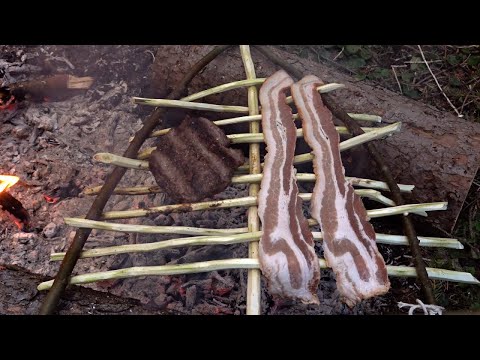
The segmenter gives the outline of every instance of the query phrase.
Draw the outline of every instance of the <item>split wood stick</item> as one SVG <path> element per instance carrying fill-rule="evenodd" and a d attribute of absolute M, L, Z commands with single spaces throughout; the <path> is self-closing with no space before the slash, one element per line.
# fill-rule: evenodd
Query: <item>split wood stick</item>
<path fill-rule="evenodd" d="M 248 232 L 248 228 L 238 228 L 233 230 L 239 230 L 239 233 L 233 234 L 209 235 L 211 231 L 217 229 L 209 229 L 197 228 L 199 234 L 204 234 L 204 235 L 166 240 L 144 244 L 131 244 L 92 249 L 82 251 L 80 258 L 98 257 L 128 253 L 140 253 L 172 248 L 191 246 L 220 245 L 227 245 L 254 241 L 258 241 L 262 235 L 262 231 L 254 232 Z M 174 228 L 172 229 L 165 229 L 173 233 L 180 234 L 183 229 L 176 229 L 184 227 L 167 227 L 134 225 L 130 224 L 113 224 L 109 223 L 110 227 L 104 227 L 103 230 L 137 233 L 157 234 L 164 230 L 163 228 Z M 426 247 L 434 247 L 443 248 L 462 249 L 465 247 L 456 239 L 448 238 L 426 237 L 419 237 L 421 246 Z M 376 242 L 380 244 L 397 245 L 409 245 L 407 236 L 376 233 Z M 50 257 L 50 261 L 57 261 L 62 260 L 65 255 L 63 251 L 56 253 L 52 253 Z M 320 232 L 312 232 L 313 238 L 318 241 L 323 240 L 323 234 Z M 219 232 L 233 229 L 218 229 Z"/>
<path fill-rule="evenodd" d="M 124 219 L 144 217 L 156 214 L 169 214 L 173 212 L 183 212 L 205 210 L 213 210 L 221 208 L 244 207 L 255 206 L 257 203 L 257 196 L 250 196 L 231 199 L 212 201 L 184 204 L 166 205 L 141 209 L 137 209 L 117 211 L 111 211 L 103 213 L 102 220 Z M 406 213 L 419 213 L 423 215 L 424 212 L 446 210 L 447 206 L 447 202 L 436 202 L 430 203 L 411 204 L 399 206 L 394 206 L 385 208 L 368 210 L 367 212 L 370 218 L 396 215 Z M 300 194 L 301 198 L 306 202 L 311 193 Z"/>
<path fill-rule="evenodd" d="M 158 185 L 153 185 L 149 186 L 121 187 L 115 189 L 114 194 L 121 195 L 141 195 L 155 193 L 162 193 L 162 191 Z M 353 184 L 351 185 L 367 188 L 389 191 L 388 185 L 384 182 L 368 179 L 350 177 L 346 177 L 346 180 Z M 256 182 L 260 182 L 262 178 L 263 174 L 247 174 L 245 175 L 239 175 L 232 177 L 232 184 L 246 184 Z M 315 174 L 307 173 L 296 173 L 296 181 L 307 182 L 315 182 Z M 85 188 L 82 193 L 84 195 L 96 195 L 102 187 L 100 186 L 94 186 L 96 187 Z M 401 192 L 411 193 L 414 189 L 414 185 L 398 184 Z"/>
<path fill-rule="evenodd" d="M 260 315 L 261 311 L 261 273 L 259 269 L 249 269 L 247 280 L 247 307 L 246 311 L 247 315 Z M 255 79 L 256 76 L 254 64 L 250 53 L 250 49 L 248 45 L 240 45 L 240 51 L 247 79 Z M 249 173 L 254 175 L 261 173 L 260 156 L 260 147 L 258 143 L 251 143 L 249 147 L 249 158 L 250 160 Z M 248 87 L 248 115 L 253 116 L 259 115 L 258 92 L 255 86 Z M 260 224 L 257 205 L 255 200 L 255 204 L 250 205 L 248 212 L 248 226 L 249 232 L 258 232 L 260 229 Z M 249 242 L 249 247 L 248 254 L 250 259 L 258 261 L 258 254 L 259 246 L 258 241 Z M 251 183 L 249 186 L 249 195 L 256 198 L 259 191 L 259 183 Z M 260 126 L 259 121 L 254 121 L 249 124 L 251 134 L 260 133 Z"/>
<path fill-rule="evenodd" d="M 133 267 L 122 269 L 78 275 L 74 276 L 70 278 L 70 284 L 84 284 L 107 280 L 128 278 L 144 276 L 156 276 L 189 274 L 234 269 L 259 269 L 259 264 L 258 259 L 243 258 L 239 259 L 216 260 L 210 261 L 182 264 L 155 266 Z M 432 279 L 480 285 L 480 281 L 475 278 L 472 274 L 465 272 L 461 272 L 444 269 L 431 268 L 427 268 L 427 272 Z M 414 277 L 418 276 L 414 267 L 387 265 L 387 271 L 389 276 L 396 277 Z M 40 291 L 49 289 L 52 285 L 53 281 L 51 280 L 40 283 L 36 289 Z M 320 258 L 319 262 L 322 269 L 328 268 L 326 261 Z"/>

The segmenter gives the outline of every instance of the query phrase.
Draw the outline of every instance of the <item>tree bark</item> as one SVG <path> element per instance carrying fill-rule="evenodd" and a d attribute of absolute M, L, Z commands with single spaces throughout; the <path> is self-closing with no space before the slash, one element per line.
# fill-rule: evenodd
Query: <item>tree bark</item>
<path fill-rule="evenodd" d="M 23 206 L 21 202 L 11 195 L 9 193 L 6 189 L 0 193 L 0 209 L 7 212 L 14 218 L 13 220 L 21 230 L 26 230 L 29 225 L 29 215 L 27 211 Z"/>

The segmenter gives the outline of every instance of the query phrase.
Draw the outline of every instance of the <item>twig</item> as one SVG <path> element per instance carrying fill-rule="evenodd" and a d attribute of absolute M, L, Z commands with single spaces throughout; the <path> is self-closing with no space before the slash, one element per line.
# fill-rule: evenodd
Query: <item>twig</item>
<path fill-rule="evenodd" d="M 148 50 L 146 50 L 145 53 L 149 53 L 152 57 L 152 63 L 156 62 L 155 61 L 155 57 L 156 58 L 154 53 L 152 51 Z"/>
<path fill-rule="evenodd" d="M 254 79 L 249 79 L 232 82 L 220 85 L 188 96 L 181 99 L 181 100 L 186 101 L 194 101 L 211 95 L 220 93 L 239 88 L 261 85 L 267 79 L 263 78 L 256 78 Z"/>
<path fill-rule="evenodd" d="M 427 237 L 419 236 L 420 246 L 425 247 L 439 247 L 455 249 L 461 250 L 465 248 L 459 240 L 451 238 Z M 409 245 L 408 238 L 402 235 L 396 235 L 376 233 L 377 244 L 378 243 L 389 245 Z"/>
<path fill-rule="evenodd" d="M 66 57 L 56 56 L 52 56 L 48 58 L 50 59 L 48 60 L 54 60 L 63 61 L 65 63 L 73 70 L 75 69 L 75 67 Z"/>
<path fill-rule="evenodd" d="M 128 278 L 144 276 L 175 275 L 196 273 L 232 269 L 259 269 L 259 263 L 257 259 L 243 258 L 237 259 L 218 260 L 183 264 L 155 266 L 135 267 L 87 274 L 77 275 L 70 278 L 70 284 L 83 284 L 106 280 Z M 453 271 L 444 269 L 427 268 L 429 275 L 432 279 L 444 280 L 472 284 L 480 284 L 478 280 L 469 273 Z M 415 268 L 404 266 L 393 266 L 387 265 L 387 271 L 389 276 L 396 277 L 416 277 L 416 272 Z M 39 284 L 36 289 L 40 291 L 49 289 L 54 281 L 50 280 Z M 319 258 L 320 268 L 327 268 L 326 260 Z"/>
<path fill-rule="evenodd" d="M 431 304 L 435 304 L 435 300 L 431 284 L 429 280 L 425 264 L 422 258 L 419 242 L 412 222 L 408 214 L 402 217 L 405 235 L 408 237 L 412 253 L 414 257 L 414 262 L 419 281 L 422 286 L 427 302 Z M 388 166 L 373 143 L 367 143 L 365 146 L 379 169 L 382 173 L 391 191 L 394 202 L 398 205 L 403 205 L 404 201 L 399 188 Z M 332 112 L 332 114 L 342 121 L 352 134 L 359 135 L 363 134 L 363 132 L 358 124 L 328 95 L 323 95 L 322 97 L 325 104 Z M 303 73 L 294 66 L 288 63 L 276 55 L 268 47 L 260 46 L 257 48 L 269 59 L 286 70 L 293 76 L 299 79 L 303 77 Z"/>
<path fill-rule="evenodd" d="M 341 50 L 332 60 L 332 61 L 336 61 L 338 57 L 339 57 L 343 54 L 345 46 L 344 48 L 343 46 Z"/>
<path fill-rule="evenodd" d="M 52 314 L 55 310 L 65 289 L 69 282 L 69 279 L 86 241 L 92 229 L 81 229 L 77 231 L 58 272 L 52 287 L 50 291 L 47 295 L 40 309 L 40 314 Z M 106 204 L 116 187 L 126 172 L 126 168 L 116 167 L 109 175 L 106 181 L 87 214 L 86 218 L 94 220 L 99 219 Z M 196 74 L 220 54 L 227 49 L 230 45 L 223 45 L 215 48 L 193 66 L 169 95 L 169 99 L 173 99 L 180 98 L 190 82 Z M 157 125 L 161 116 L 164 112 L 164 109 L 156 109 L 145 122 L 142 128 L 136 133 L 135 137 L 128 147 L 124 154 L 125 158 L 134 158 L 144 142 Z"/>
<path fill-rule="evenodd" d="M 143 170 L 148 170 L 149 166 L 148 161 L 144 161 L 132 159 L 127 157 L 120 156 L 110 153 L 98 153 L 93 156 L 93 160 L 106 164 L 114 165 L 119 167 L 136 169 Z"/>
<path fill-rule="evenodd" d="M 388 216 L 411 213 L 416 214 L 420 212 L 437 211 L 447 210 L 447 202 L 434 202 L 432 203 L 410 204 L 393 206 L 388 208 L 376 209 L 367 210 L 367 215 L 371 218 L 383 217 Z"/>
<path fill-rule="evenodd" d="M 242 106 L 221 105 L 205 103 L 190 102 L 178 100 L 156 99 L 151 99 L 135 97 L 134 96 L 133 100 L 135 104 L 146 105 L 157 107 L 161 107 L 178 108 L 196 110 L 203 110 L 215 112 L 242 113 L 247 113 L 249 108 Z"/>
<path fill-rule="evenodd" d="M 458 117 L 462 118 L 464 115 L 461 114 L 456 108 L 450 100 L 443 90 L 436 77 L 431 69 L 427 60 L 426 59 L 422 49 L 420 45 L 417 45 L 423 60 L 439 89 L 449 104 L 455 112 L 456 113 Z"/>
<path fill-rule="evenodd" d="M 394 74 L 395 79 L 398 85 L 400 93 L 400 94 L 404 95 L 403 94 L 402 88 L 400 83 L 395 69 L 398 66 L 392 65 L 391 64 L 391 68 Z"/>
<path fill-rule="evenodd" d="M 463 112 L 464 107 L 468 98 L 471 94 L 475 87 L 478 83 L 480 80 L 480 79 L 477 79 L 474 83 L 468 86 L 469 88 L 469 90 L 462 103 L 462 105 L 460 109 L 460 112 Z"/>

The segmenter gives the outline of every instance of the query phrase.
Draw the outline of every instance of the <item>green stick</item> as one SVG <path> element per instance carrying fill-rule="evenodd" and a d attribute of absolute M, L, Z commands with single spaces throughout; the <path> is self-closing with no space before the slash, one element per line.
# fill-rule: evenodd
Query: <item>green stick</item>
<path fill-rule="evenodd" d="M 116 188 L 114 194 L 121 195 L 141 195 L 153 193 L 163 193 L 159 186 L 155 185 L 150 186 L 124 187 Z M 389 191 L 388 185 L 384 182 L 374 180 L 351 177 L 346 177 L 347 181 L 351 182 L 355 186 L 381 190 Z M 260 182 L 262 178 L 263 174 L 247 174 L 245 175 L 240 175 L 232 177 L 232 184 L 246 184 L 254 182 Z M 311 182 L 315 182 L 315 175 L 307 173 L 296 173 L 296 181 Z M 95 186 L 97 187 L 86 188 L 82 191 L 83 195 L 96 195 L 101 188 L 101 186 Z M 414 185 L 399 184 L 399 187 L 402 192 L 411 193 L 414 188 Z"/>
<path fill-rule="evenodd" d="M 237 207 L 252 206 L 257 204 L 257 198 L 253 196 L 239 198 L 186 204 L 167 205 L 143 209 L 139 209 L 118 211 L 112 211 L 103 213 L 102 219 L 106 220 L 113 219 L 121 219 L 143 217 L 153 214 L 159 214 L 164 213 L 193 211 Z M 367 212 L 371 218 L 375 217 L 388 216 L 406 213 L 422 213 L 426 211 L 432 211 L 445 210 L 447 206 L 447 202 L 439 202 L 435 203 L 431 203 L 411 204 L 386 208 L 370 210 Z"/>
<path fill-rule="evenodd" d="M 359 136 L 351 138 L 340 143 L 340 151 L 344 151 L 364 143 L 374 140 L 379 139 L 400 131 L 402 123 L 398 122 L 387 126 L 379 128 L 376 128 Z M 247 143 L 254 143 L 263 141 L 263 135 L 255 134 L 236 134 L 229 136 L 233 139 L 241 138 L 240 142 Z M 306 154 L 298 155 L 294 157 L 294 164 L 302 163 L 310 161 L 313 159 L 313 155 L 310 153 Z M 148 159 L 156 147 L 149 147 L 140 152 L 139 153 L 137 159 L 142 160 Z M 243 165 L 238 169 L 248 170 L 249 166 L 247 165 Z M 298 133 L 303 136 L 303 131 Z"/>
<path fill-rule="evenodd" d="M 238 228 L 239 234 L 207 235 L 214 229 L 203 229 L 199 228 L 197 233 L 204 233 L 206 236 L 199 236 L 173 239 L 144 244 L 131 244 L 86 250 L 81 253 L 81 258 L 85 258 L 115 255 L 126 253 L 143 252 L 147 252 L 169 248 L 173 248 L 189 246 L 222 245 L 227 245 L 255 241 L 261 239 L 262 231 L 248 232 L 248 228 Z M 463 245 L 456 239 L 447 238 L 419 237 L 421 247 L 436 247 L 441 248 L 464 249 Z M 407 236 L 376 233 L 376 242 L 381 244 L 409 246 Z M 123 230 L 114 230 L 116 225 L 124 225 L 122 224 L 115 224 L 108 230 L 136 233 L 162 233 L 159 228 L 165 227 L 148 226 L 128 225 L 120 228 Z M 50 261 L 57 261 L 62 260 L 65 254 L 64 252 L 60 252 L 51 254 Z M 323 240 L 323 234 L 320 232 L 312 232 L 314 240 Z M 174 229 L 175 233 L 180 233 L 184 230 L 178 230 Z"/>
<path fill-rule="evenodd" d="M 192 263 L 188 264 L 136 267 L 93 273 L 77 275 L 70 278 L 70 284 L 83 284 L 107 280 L 147 276 L 174 275 L 198 273 L 231 269 L 259 269 L 259 264 L 257 259 L 230 259 L 226 260 L 218 260 Z M 480 282 L 470 273 L 454 271 L 445 269 L 427 268 L 428 275 L 431 279 L 473 284 L 480 284 Z M 416 272 L 415 268 L 403 266 L 393 266 L 387 265 L 387 269 L 389 276 L 396 277 L 416 277 Z M 49 289 L 53 283 L 53 279 L 39 284 L 37 288 L 40 291 Z M 326 263 L 324 259 L 319 259 L 321 269 L 326 267 Z"/>

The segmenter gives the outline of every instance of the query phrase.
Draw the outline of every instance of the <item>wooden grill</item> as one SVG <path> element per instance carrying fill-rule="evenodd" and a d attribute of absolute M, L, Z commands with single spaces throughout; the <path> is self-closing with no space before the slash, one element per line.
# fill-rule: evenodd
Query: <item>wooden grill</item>
<path fill-rule="evenodd" d="M 65 223 L 73 227 L 132 233 L 165 234 L 177 234 L 179 238 L 145 244 L 133 244 L 85 250 L 81 253 L 82 258 L 151 251 L 185 246 L 220 245 L 248 243 L 249 249 L 248 258 L 219 260 L 173 265 L 132 267 L 115 270 L 82 274 L 71 277 L 70 284 L 82 284 L 105 280 L 143 276 L 187 274 L 229 269 L 248 269 L 247 304 L 247 314 L 260 314 L 261 294 L 258 255 L 258 241 L 262 234 L 257 211 L 257 196 L 262 175 L 262 166 L 260 154 L 260 144 L 263 140 L 263 135 L 260 131 L 261 118 L 258 97 L 258 88 L 266 79 L 256 77 L 249 46 L 241 45 L 240 50 L 247 79 L 220 85 L 177 100 L 134 98 L 134 103 L 158 107 L 171 107 L 238 114 L 240 116 L 214 121 L 219 126 L 245 122 L 249 122 L 249 133 L 227 135 L 233 144 L 249 143 L 249 161 L 239 168 L 232 179 L 232 184 L 249 184 L 249 196 L 231 199 L 184 204 L 167 205 L 148 208 L 104 212 L 101 221 L 89 220 L 82 218 L 65 218 Z M 248 208 L 248 228 L 213 229 L 179 226 L 152 226 L 115 223 L 107 220 L 138 218 L 155 214 L 213 209 L 243 207 Z M 371 218 L 411 213 L 427 217 L 427 212 L 447 209 L 447 202 L 418 203 L 399 206 L 379 191 L 389 191 L 388 185 L 383 181 L 346 177 L 356 187 L 355 194 L 382 204 L 383 208 L 367 211 Z M 109 153 L 99 153 L 94 156 L 94 160 L 107 164 L 144 171 L 148 169 L 148 158 L 155 148 L 146 148 L 138 153 L 136 160 Z M 343 151 L 364 143 L 389 136 L 401 130 L 401 123 L 397 122 L 387 126 L 364 127 L 365 134 L 347 139 L 340 144 L 340 150 Z M 248 106 L 231 106 L 199 102 L 203 97 L 238 88 L 248 88 Z M 480 284 L 478 280 L 469 273 L 435 268 L 427 268 L 429 278 L 447 281 Z M 464 249 L 457 239 L 419 236 L 420 246 Z M 133 187 L 117 187 L 113 194 L 136 195 L 162 192 L 158 186 L 137 186 Z M 377 233 L 377 243 L 392 245 L 408 246 L 407 236 Z M 399 277 L 416 277 L 415 267 L 388 265 L 388 276 Z M 381 117 L 370 114 L 349 114 L 354 120 L 382 123 Z M 318 87 L 320 93 L 337 91 L 345 86 L 333 83 Z M 296 173 L 297 182 L 315 182 L 314 174 Z M 312 161 L 312 153 L 296 155 L 293 163 L 298 164 Z M 101 186 L 85 189 L 84 194 L 93 196 L 100 192 Z M 39 284 L 38 290 L 48 290 L 53 283 L 53 279 Z M 407 193 L 413 191 L 414 185 L 399 184 L 400 190 Z M 61 261 L 66 253 L 52 253 L 51 261 Z M 161 129 L 151 133 L 150 138 L 166 134 L 170 129 Z M 312 232 L 316 241 L 322 241 L 322 232 Z M 339 134 L 349 134 L 346 127 L 336 127 Z M 299 196 L 305 201 L 311 200 L 311 194 L 303 193 Z M 319 258 L 321 268 L 326 268 L 327 264 L 324 259 Z M 314 219 L 308 219 L 310 226 L 318 225 Z M 297 137 L 303 137 L 302 129 L 297 129 Z M 293 102 L 290 96 L 286 102 Z"/>

